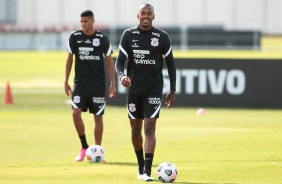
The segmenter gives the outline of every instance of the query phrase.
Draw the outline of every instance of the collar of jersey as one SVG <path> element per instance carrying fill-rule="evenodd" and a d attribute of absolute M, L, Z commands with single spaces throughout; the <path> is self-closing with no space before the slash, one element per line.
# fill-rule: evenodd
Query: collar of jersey
<path fill-rule="evenodd" d="M 144 33 L 149 32 L 153 32 L 151 31 L 155 28 L 152 26 L 151 29 L 147 30 L 144 30 L 140 29 L 139 24 L 137 27 L 137 30 Z"/>

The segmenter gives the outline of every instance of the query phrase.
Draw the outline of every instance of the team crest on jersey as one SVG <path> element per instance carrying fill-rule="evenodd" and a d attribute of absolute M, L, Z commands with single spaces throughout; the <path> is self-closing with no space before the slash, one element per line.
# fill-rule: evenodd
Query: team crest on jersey
<path fill-rule="evenodd" d="M 129 111 L 131 112 L 135 112 L 136 110 L 136 106 L 135 108 L 136 105 L 131 103 L 130 105 L 129 103 Z"/>
<path fill-rule="evenodd" d="M 159 45 L 159 39 L 155 38 L 152 38 L 151 41 L 151 45 L 155 47 Z"/>
<path fill-rule="evenodd" d="M 100 45 L 100 39 L 96 38 L 94 39 L 93 40 L 93 45 L 97 47 L 98 46 Z"/>
<path fill-rule="evenodd" d="M 80 101 L 80 96 L 74 96 L 73 100 L 75 104 L 76 103 L 79 103 Z"/>

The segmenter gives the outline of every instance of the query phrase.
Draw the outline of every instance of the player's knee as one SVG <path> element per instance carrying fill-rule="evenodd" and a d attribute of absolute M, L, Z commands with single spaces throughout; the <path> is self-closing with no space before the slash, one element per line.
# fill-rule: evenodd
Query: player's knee
<path fill-rule="evenodd" d="M 144 129 L 145 136 L 146 135 L 154 135 L 155 133 L 155 125 L 153 124 L 145 124 Z"/>
<path fill-rule="evenodd" d="M 132 136 L 133 136 L 137 137 L 141 135 L 141 128 L 137 127 L 132 127 L 131 130 Z"/>
<path fill-rule="evenodd" d="M 103 124 L 103 116 L 101 115 L 94 115 L 94 121 L 101 124 L 102 122 Z"/>
<path fill-rule="evenodd" d="M 72 114 L 74 118 L 77 118 L 81 116 L 81 110 L 77 108 L 72 110 Z"/>

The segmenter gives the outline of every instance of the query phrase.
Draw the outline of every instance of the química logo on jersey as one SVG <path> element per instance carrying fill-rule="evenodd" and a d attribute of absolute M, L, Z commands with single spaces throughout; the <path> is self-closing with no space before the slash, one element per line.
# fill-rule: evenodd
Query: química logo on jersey
<path fill-rule="evenodd" d="M 137 64 L 155 64 L 155 60 L 151 60 L 147 59 L 146 60 L 140 59 L 134 59 L 134 62 Z"/>
<path fill-rule="evenodd" d="M 133 50 L 134 62 L 137 64 L 135 65 L 140 64 L 144 64 L 148 65 L 148 64 L 150 65 L 155 64 L 155 60 L 146 59 L 146 55 L 150 54 L 150 51 L 146 50 Z"/>
<path fill-rule="evenodd" d="M 79 58 L 82 60 L 100 60 L 100 57 L 99 56 L 91 55 L 89 54 L 94 51 L 94 49 L 90 47 L 79 47 Z"/>

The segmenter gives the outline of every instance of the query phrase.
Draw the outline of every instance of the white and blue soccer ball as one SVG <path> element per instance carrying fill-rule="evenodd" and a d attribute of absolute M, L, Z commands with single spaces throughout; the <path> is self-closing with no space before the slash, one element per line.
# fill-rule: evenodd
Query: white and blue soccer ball
<path fill-rule="evenodd" d="M 102 160 L 103 160 L 105 156 L 105 152 L 103 148 L 99 145 L 92 145 L 88 147 L 86 151 L 86 157 L 89 162 L 93 163 L 98 162 L 102 162 Z"/>
<path fill-rule="evenodd" d="M 177 177 L 178 173 L 177 169 L 175 165 L 169 162 L 164 162 L 162 163 L 157 167 L 156 172 L 157 177 L 161 182 L 166 183 L 171 183 L 175 181 Z"/>

